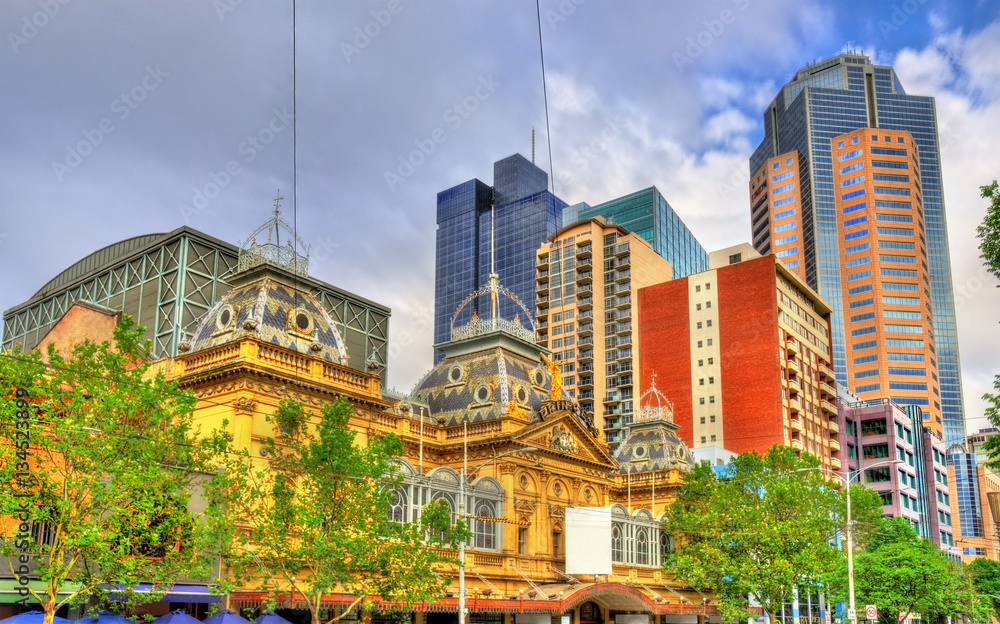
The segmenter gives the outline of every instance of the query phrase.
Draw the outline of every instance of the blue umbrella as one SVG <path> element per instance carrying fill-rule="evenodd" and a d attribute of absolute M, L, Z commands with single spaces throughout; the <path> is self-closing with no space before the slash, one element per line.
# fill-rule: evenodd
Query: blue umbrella
<path fill-rule="evenodd" d="M 200 621 L 185 612 L 181 610 L 174 610 L 154 620 L 151 624 L 202 624 Z"/>
<path fill-rule="evenodd" d="M 251 622 L 232 611 L 226 609 L 220 611 L 208 618 L 204 620 L 203 624 L 251 624 Z"/>
<path fill-rule="evenodd" d="M 266 612 L 255 618 L 255 624 L 291 624 L 291 622 L 277 614 L 273 612 Z"/>
<path fill-rule="evenodd" d="M 90 616 L 84 617 L 76 621 L 77 624 L 136 624 L 135 620 L 130 620 L 101 610 L 96 616 Z"/>
<path fill-rule="evenodd" d="M 44 616 L 44 612 L 36 610 L 32 611 L 26 612 L 1 620 L 0 624 L 43 624 Z M 73 623 L 69 620 L 57 616 L 53 618 L 53 624 L 71 624 Z"/>

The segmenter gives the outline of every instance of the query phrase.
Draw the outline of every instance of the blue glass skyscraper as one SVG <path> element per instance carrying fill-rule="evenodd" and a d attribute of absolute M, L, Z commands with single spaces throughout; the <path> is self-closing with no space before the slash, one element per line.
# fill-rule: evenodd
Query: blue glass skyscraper
<path fill-rule="evenodd" d="M 491 266 L 495 266 L 501 284 L 516 296 L 530 312 L 535 310 L 535 258 L 537 248 L 562 226 L 562 211 L 566 204 L 547 190 L 548 174 L 520 155 L 516 154 L 494 163 L 494 183 L 493 187 L 475 179 L 438 193 L 435 277 L 435 315 L 434 340 L 436 345 L 450 339 L 450 328 L 455 312 L 467 297 L 488 282 Z M 511 318 L 522 309 L 513 302 L 501 297 L 499 313 L 503 318 Z M 484 311 L 478 310 L 479 300 L 473 300 L 463 309 L 455 324 L 466 324 L 474 310 L 482 315 Z M 435 349 L 434 362 L 440 361 L 444 354 Z"/>
<path fill-rule="evenodd" d="M 655 252 L 671 263 L 675 279 L 708 270 L 708 254 L 655 186 L 593 206 L 580 205 L 567 212 L 565 216 L 582 220 L 599 216 L 640 236 L 650 244 Z"/>
<path fill-rule="evenodd" d="M 841 242 L 838 235 L 837 194 L 831 138 L 864 128 L 909 131 L 919 148 L 919 179 L 921 183 L 930 282 L 931 315 L 936 341 L 936 369 L 939 376 L 940 406 L 943 423 L 930 423 L 931 429 L 942 431 L 946 444 L 961 442 L 965 435 L 958 344 L 940 158 L 940 148 L 934 98 L 906 94 L 892 67 L 873 65 L 868 57 L 854 54 L 843 54 L 800 69 L 789 83 L 783 86 L 764 114 L 764 138 L 749 160 L 752 177 L 770 159 L 796 150 L 802 159 L 797 191 L 801 197 L 805 278 L 835 310 L 832 316 L 834 363 L 838 380 L 847 384 L 848 359 L 845 345 L 844 312 L 841 278 Z"/>

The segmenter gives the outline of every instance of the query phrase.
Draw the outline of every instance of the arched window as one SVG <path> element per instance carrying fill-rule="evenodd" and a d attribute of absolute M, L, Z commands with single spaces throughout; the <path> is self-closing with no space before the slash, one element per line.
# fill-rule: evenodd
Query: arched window
<path fill-rule="evenodd" d="M 623 539 L 623 529 L 621 523 L 614 522 L 612 529 L 612 561 L 621 563 L 624 562 Z"/>
<path fill-rule="evenodd" d="M 496 545 L 495 539 L 496 527 L 496 523 L 475 519 L 475 538 L 474 543 L 477 548 L 495 549 Z M 481 517 L 496 517 L 496 511 L 492 502 L 488 501 L 479 501 L 476 508 L 476 516 Z"/>
<path fill-rule="evenodd" d="M 404 491 L 400 490 L 393 491 L 393 495 L 389 507 L 389 518 L 394 521 L 399 522 L 406 522 L 406 517 L 405 511 L 406 509 L 406 495 Z"/>
<path fill-rule="evenodd" d="M 645 528 L 639 528 L 636 532 L 636 563 L 639 565 L 649 565 L 649 545 L 647 531 Z"/>
<path fill-rule="evenodd" d="M 675 547 L 674 544 L 674 536 L 664 531 L 660 531 L 660 547 L 661 555 L 665 561 L 668 554 L 674 552 Z"/>

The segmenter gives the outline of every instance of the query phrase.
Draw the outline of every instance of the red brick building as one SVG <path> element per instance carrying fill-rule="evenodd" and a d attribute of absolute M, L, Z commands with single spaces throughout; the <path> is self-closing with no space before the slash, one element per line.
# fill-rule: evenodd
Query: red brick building
<path fill-rule="evenodd" d="M 830 339 L 830 307 L 774 255 L 761 257 L 747 244 L 710 253 L 710 270 L 638 290 L 641 387 L 648 387 L 655 373 L 657 386 L 673 401 L 682 440 L 693 449 L 715 446 L 737 453 L 752 450 L 763 452 L 778 442 L 818 456 L 828 468 L 840 470 L 840 443 Z"/>

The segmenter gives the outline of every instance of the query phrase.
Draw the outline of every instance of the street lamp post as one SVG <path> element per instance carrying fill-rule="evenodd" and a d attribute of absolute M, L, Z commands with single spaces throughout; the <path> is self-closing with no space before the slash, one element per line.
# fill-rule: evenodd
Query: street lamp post
<path fill-rule="evenodd" d="M 853 540 L 851 502 L 851 483 L 854 478 L 849 469 L 847 478 L 824 467 L 801 469 L 804 470 L 819 470 L 839 480 L 844 484 L 846 491 L 846 546 L 848 562 L 849 608 L 849 617 L 852 612 L 856 616 L 855 591 L 853 557 Z M 903 463 L 901 459 L 895 459 L 864 466 L 863 469 L 870 469 L 875 467 L 886 466 Z"/>
<path fill-rule="evenodd" d="M 495 460 L 514 453 L 537 450 L 536 447 L 529 446 L 508 450 L 497 455 L 476 466 L 470 473 L 468 469 L 468 416 L 463 417 L 463 465 L 460 472 L 459 491 L 458 518 L 466 518 L 466 495 L 465 490 L 467 478 Z M 459 542 L 459 585 L 458 608 L 458 624 L 465 624 L 466 616 L 465 553 L 465 539 Z"/>

